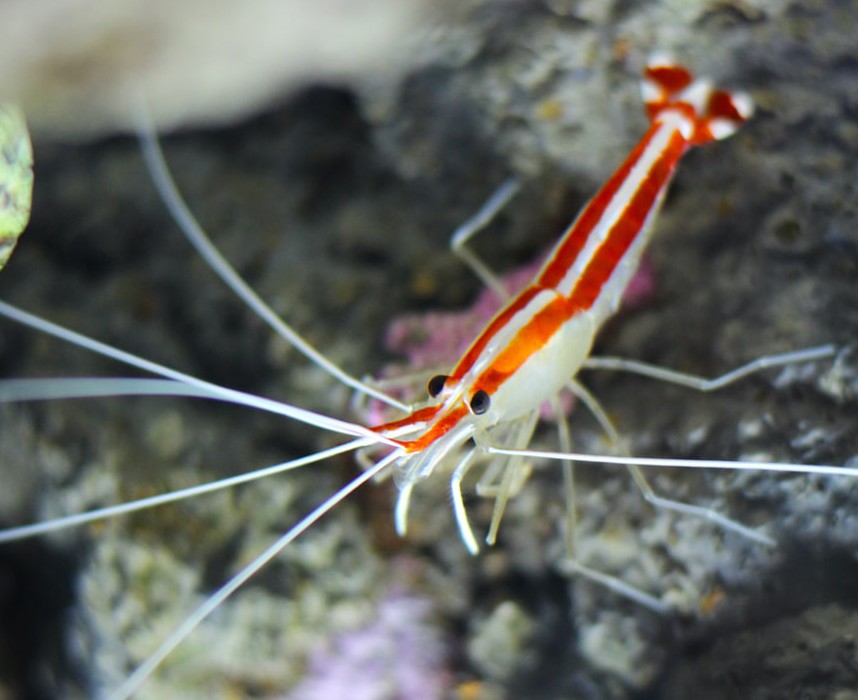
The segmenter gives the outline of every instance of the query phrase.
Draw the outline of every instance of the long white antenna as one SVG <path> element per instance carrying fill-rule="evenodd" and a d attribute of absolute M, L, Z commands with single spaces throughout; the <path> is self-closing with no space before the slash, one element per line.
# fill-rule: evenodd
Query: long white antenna
<path fill-rule="evenodd" d="M 571 460 L 575 462 L 602 464 L 695 469 L 707 469 L 811 474 L 858 477 L 858 468 L 829 465 L 809 465 L 792 463 L 697 459 L 632 457 L 599 455 L 507 448 L 496 448 L 487 446 L 483 448 L 488 454 L 512 455 L 553 460 Z"/>
<path fill-rule="evenodd" d="M 271 309 L 244 280 L 212 243 L 181 196 L 167 166 L 151 122 L 148 118 L 146 110 L 142 108 L 138 110 L 137 129 L 143 155 L 155 186 L 176 223 L 200 255 L 225 284 L 260 318 L 266 322 L 272 329 L 315 364 L 335 378 L 359 392 L 373 397 L 404 412 L 408 411 L 409 407 L 347 373 L 328 359 L 313 347 Z"/>
<path fill-rule="evenodd" d="M 204 389 L 172 380 L 162 379 L 115 377 L 50 377 L 0 380 L 0 403 L 90 398 L 105 398 L 125 396 L 152 396 L 205 398 L 215 400 L 222 398 Z"/>
<path fill-rule="evenodd" d="M 98 520 L 109 518 L 229 488 L 318 462 L 333 456 L 365 447 L 373 443 L 364 437 L 326 450 L 278 464 L 231 477 L 162 494 L 59 518 L 44 522 L 10 528 L 0 531 L 0 543 L 5 543 L 81 525 Z"/>
<path fill-rule="evenodd" d="M 154 362 L 80 334 L 24 311 L 0 300 L 0 315 L 40 331 L 123 363 L 200 389 L 215 398 L 256 408 L 294 419 L 306 424 L 347 435 L 372 438 L 376 442 L 383 442 L 396 447 L 396 443 L 360 425 L 330 417 L 292 405 L 220 386 Z"/>
<path fill-rule="evenodd" d="M 239 588 L 294 540 L 322 517 L 364 484 L 386 469 L 399 455 L 395 452 L 382 459 L 368 470 L 340 489 L 309 513 L 212 595 L 190 615 L 159 646 L 122 684 L 115 692 L 109 694 L 108 700 L 125 700 L 130 697 L 172 651 L 205 619 Z"/>

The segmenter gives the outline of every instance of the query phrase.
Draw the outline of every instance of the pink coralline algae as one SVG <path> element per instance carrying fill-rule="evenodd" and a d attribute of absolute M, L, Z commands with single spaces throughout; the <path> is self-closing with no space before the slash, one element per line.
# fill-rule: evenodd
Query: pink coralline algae
<path fill-rule="evenodd" d="M 321 649 L 310 659 L 306 677 L 288 694 L 288 700 L 330 700 L 338 698 L 353 700 L 441 700 L 446 697 L 452 682 L 446 663 L 446 655 L 441 633 L 431 622 L 432 607 L 428 601 L 419 597 L 395 592 L 382 599 L 378 605 L 375 618 L 370 624 L 340 636 L 328 647 Z"/>

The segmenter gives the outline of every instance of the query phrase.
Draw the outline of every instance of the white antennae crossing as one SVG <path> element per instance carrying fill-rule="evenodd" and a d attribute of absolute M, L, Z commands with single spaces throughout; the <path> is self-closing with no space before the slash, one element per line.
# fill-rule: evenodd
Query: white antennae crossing
<path fill-rule="evenodd" d="M 385 470 L 399 455 L 394 451 L 382 459 L 369 469 L 333 494 L 297 523 L 212 595 L 190 615 L 162 643 L 123 683 L 117 690 L 109 695 L 110 700 L 124 700 L 130 697 L 172 651 L 204 620 L 238 589 L 293 541 L 332 509 L 364 484 Z"/>
<path fill-rule="evenodd" d="M 297 420 L 303 423 L 347 435 L 372 438 L 374 442 L 383 442 L 396 447 L 397 443 L 357 424 L 333 418 L 288 404 L 220 386 L 113 347 L 33 315 L 7 303 L 0 301 L 0 315 L 32 328 L 126 364 L 208 392 L 211 397 L 256 408 Z"/>

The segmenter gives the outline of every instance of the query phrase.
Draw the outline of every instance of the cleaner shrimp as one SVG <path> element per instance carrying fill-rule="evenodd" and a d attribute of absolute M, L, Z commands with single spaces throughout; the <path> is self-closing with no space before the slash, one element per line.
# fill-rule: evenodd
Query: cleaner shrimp
<path fill-rule="evenodd" d="M 170 394 L 221 399 L 254 405 L 328 431 L 348 434 L 351 441 L 291 462 L 292 468 L 358 449 L 371 466 L 304 518 L 210 598 L 114 692 L 114 698 L 133 694 L 179 643 L 232 592 L 321 517 L 374 477 L 389 471 L 397 472 L 400 489 L 394 516 L 401 535 L 412 522 L 407 515 L 412 492 L 431 474 L 450 467 L 453 517 L 466 549 L 476 553 L 480 547 L 462 491 L 470 470 L 480 470 L 489 456 L 493 460 L 478 488 L 494 503 L 488 526 L 488 541 L 496 539 L 508 499 L 520 488 L 526 457 L 558 458 L 565 464 L 564 491 L 571 503 L 573 482 L 568 439 L 561 427 L 561 452 L 554 454 L 524 451 L 534 431 L 536 409 L 569 382 L 589 353 L 596 330 L 615 309 L 621 288 L 627 283 L 680 156 L 691 145 L 729 136 L 751 114 L 748 99 L 695 81 L 686 70 L 659 58 L 649 65 L 644 95 L 653 124 L 631 156 L 584 211 L 538 276 L 538 281 L 512 300 L 450 372 L 429 381 L 429 402 L 403 418 L 369 429 L 286 404 L 257 399 L 242 392 L 218 388 L 178 372 L 133 360 L 138 368 L 159 373 L 168 380 L 107 380 L 101 383 L 6 385 L 9 395 L 21 400 L 51 390 L 58 396 L 98 396 L 102 394 Z M 641 467 L 648 460 L 599 457 L 593 460 L 629 464 L 634 480 L 649 500 L 690 517 L 700 516 L 745 539 L 770 545 L 772 535 L 706 508 L 655 497 Z M 660 612 L 669 611 L 664 602 L 592 567 L 574 555 L 575 512 L 570 504 L 567 526 L 570 569 Z M 24 314 L 3 303 L 4 315 L 126 361 L 132 358 Z M 168 413 L 149 437 L 166 453 L 189 450 Z M 574 389 L 618 448 L 622 448 L 610 418 L 584 388 L 576 383 Z M 830 357 L 829 347 L 770 358 L 751 369 Z M 691 385 L 687 376 L 656 370 L 642 364 L 615 362 L 612 366 Z M 854 470 L 779 464 L 759 464 L 754 468 L 784 471 L 855 474 Z M 215 532 L 216 526 L 204 519 L 196 523 L 201 535 L 215 534 L 225 551 L 234 546 L 235 532 Z M 740 463 L 679 460 L 676 465 L 739 468 Z M 98 502 L 116 484 L 94 484 L 89 499 Z M 9 540 L 34 531 L 15 528 L 3 534 Z M 352 388 L 373 393 L 372 388 L 345 377 Z M 144 318 L 150 312 L 144 298 L 138 313 Z M 656 464 L 669 467 L 672 461 L 658 458 Z M 212 362 L 217 363 L 218 348 L 212 348 Z"/>

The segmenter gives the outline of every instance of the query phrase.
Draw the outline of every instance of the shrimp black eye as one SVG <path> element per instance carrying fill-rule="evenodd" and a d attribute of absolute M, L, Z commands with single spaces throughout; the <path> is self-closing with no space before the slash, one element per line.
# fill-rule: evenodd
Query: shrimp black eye
<path fill-rule="evenodd" d="M 443 390 L 448 377 L 444 375 L 436 375 L 429 380 L 427 387 L 429 395 L 433 398 L 437 397 Z"/>
<path fill-rule="evenodd" d="M 491 399 L 488 393 L 483 390 L 478 390 L 471 399 L 470 408 L 473 414 L 480 415 L 487 412 L 491 403 Z"/>

